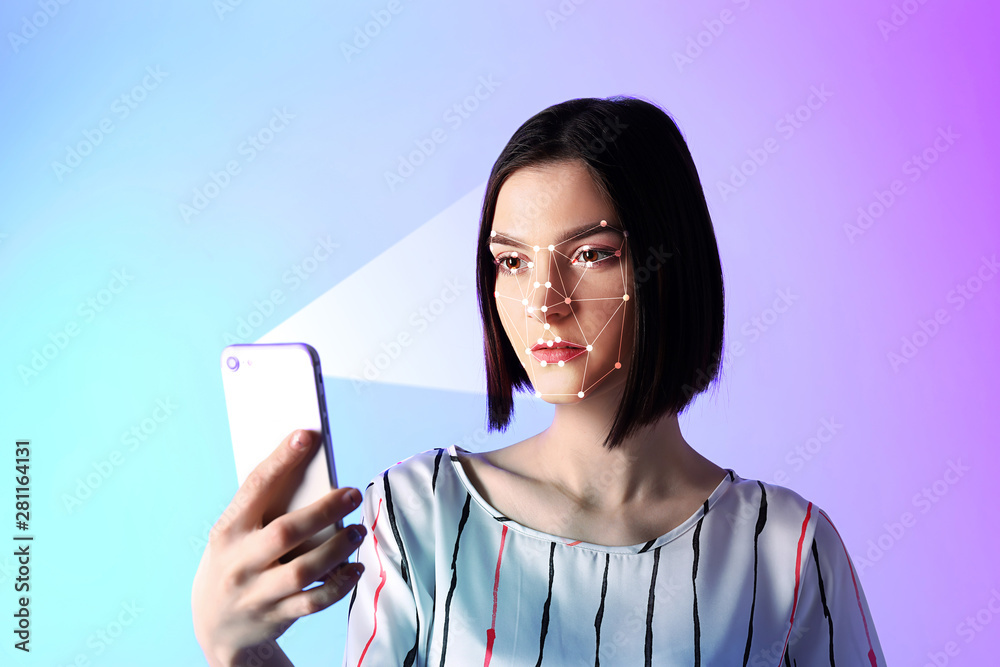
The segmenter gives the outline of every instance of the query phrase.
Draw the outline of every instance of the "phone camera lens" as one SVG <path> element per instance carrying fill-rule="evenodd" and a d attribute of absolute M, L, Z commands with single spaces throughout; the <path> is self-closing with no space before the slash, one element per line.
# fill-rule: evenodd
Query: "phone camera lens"
<path fill-rule="evenodd" d="M 235 356 L 230 356 L 227 360 L 227 366 L 230 370 L 235 371 L 239 368 L 239 361 Z"/>

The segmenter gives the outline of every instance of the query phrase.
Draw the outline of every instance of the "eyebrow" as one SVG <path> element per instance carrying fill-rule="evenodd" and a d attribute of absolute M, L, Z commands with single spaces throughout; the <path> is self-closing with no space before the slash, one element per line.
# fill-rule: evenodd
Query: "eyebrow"
<path fill-rule="evenodd" d="M 569 231 L 554 245 L 558 245 L 578 237 L 591 236 L 600 232 L 607 231 L 615 231 L 622 234 L 623 230 L 610 224 L 603 226 L 598 223 L 588 223 L 588 224 Z M 499 232 L 492 232 L 497 240 L 502 237 L 506 241 L 496 240 L 490 241 L 490 245 L 506 245 L 523 247 L 531 250 L 534 246 Z"/>

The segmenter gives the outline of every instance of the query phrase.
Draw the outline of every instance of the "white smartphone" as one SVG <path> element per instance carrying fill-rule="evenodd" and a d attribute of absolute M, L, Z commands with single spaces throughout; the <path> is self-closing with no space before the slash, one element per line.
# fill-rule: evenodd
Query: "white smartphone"
<path fill-rule="evenodd" d="M 254 468 L 271 454 L 286 436 L 296 429 L 312 429 L 322 434 L 321 443 L 309 460 L 298 468 L 283 492 L 275 494 L 263 518 L 264 525 L 285 513 L 311 504 L 337 486 L 337 481 L 319 355 L 313 347 L 304 343 L 240 344 L 227 346 L 221 354 L 221 368 L 238 482 L 241 486 Z M 338 521 L 335 525 L 325 528 L 279 560 L 285 562 L 317 546 L 343 528 L 343 521 Z"/>

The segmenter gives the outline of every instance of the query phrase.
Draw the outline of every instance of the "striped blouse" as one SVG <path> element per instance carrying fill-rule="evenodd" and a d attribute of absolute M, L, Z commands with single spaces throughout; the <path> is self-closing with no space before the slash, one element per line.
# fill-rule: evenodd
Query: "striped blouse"
<path fill-rule="evenodd" d="M 604 546 L 550 535 L 516 523 L 485 502 L 469 480 L 456 453 L 457 445 L 421 452 L 381 472 L 364 490 L 363 521 L 369 532 L 356 557 L 366 567 L 350 599 L 344 666 L 433 666 L 438 667 L 575 665 L 816 666 L 884 667 L 885 662 L 863 589 L 842 540 L 826 512 L 786 487 L 741 478 L 731 468 L 700 509 L 676 528 L 646 543 L 628 546 Z"/>

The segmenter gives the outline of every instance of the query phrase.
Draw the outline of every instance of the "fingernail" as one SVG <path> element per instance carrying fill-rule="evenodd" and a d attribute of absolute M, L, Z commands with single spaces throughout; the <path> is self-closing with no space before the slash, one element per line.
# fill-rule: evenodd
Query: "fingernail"
<path fill-rule="evenodd" d="M 360 492 L 356 489 L 352 489 L 348 494 L 348 502 L 351 508 L 356 508 L 361 502 L 362 498 Z"/>
<path fill-rule="evenodd" d="M 296 432 L 293 438 L 292 443 L 292 447 L 296 449 L 302 449 L 306 447 L 307 441 L 307 434 L 301 430 Z"/>
<path fill-rule="evenodd" d="M 363 532 L 357 528 L 352 528 L 349 533 L 349 538 L 352 543 L 357 543 L 361 542 L 364 536 Z"/>
<path fill-rule="evenodd" d="M 355 563 L 352 567 L 353 573 L 354 571 L 355 576 L 360 576 L 364 571 L 364 565 L 359 563 Z"/>

